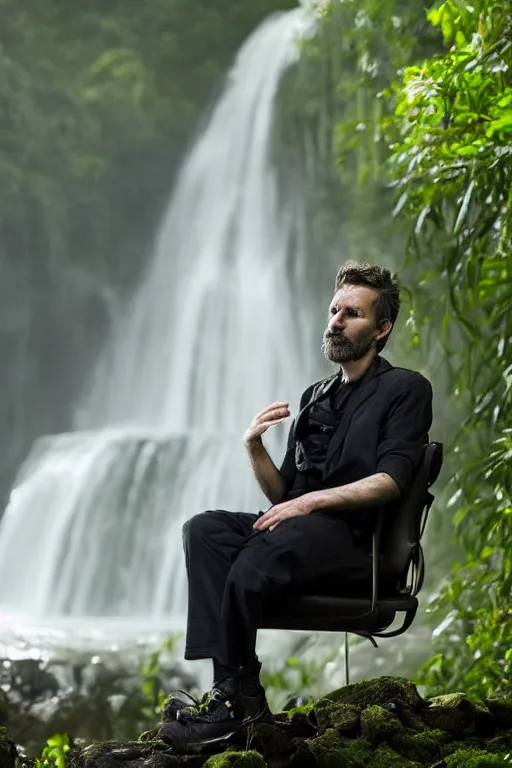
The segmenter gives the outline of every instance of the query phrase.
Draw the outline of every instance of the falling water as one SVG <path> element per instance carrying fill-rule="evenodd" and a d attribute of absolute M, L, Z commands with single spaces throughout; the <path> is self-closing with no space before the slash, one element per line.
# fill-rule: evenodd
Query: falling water
<path fill-rule="evenodd" d="M 116 324 L 77 412 L 74 432 L 38 440 L 19 474 L 0 528 L 0 606 L 30 616 L 76 616 L 161 617 L 185 611 L 185 577 L 181 551 L 181 526 L 192 514 L 208 508 L 258 510 L 264 502 L 251 475 L 240 437 L 256 411 L 278 398 L 296 405 L 299 394 L 315 373 L 314 347 L 303 312 L 299 312 L 293 281 L 304 272 L 303 199 L 299 188 L 282 192 L 274 127 L 276 93 L 283 74 L 297 57 L 297 39 L 311 24 L 303 11 L 299 9 L 269 18 L 242 47 L 208 125 L 184 165 L 165 216 L 142 285 Z M 267 438 L 277 462 L 283 449 L 284 428 L 278 427 Z"/>

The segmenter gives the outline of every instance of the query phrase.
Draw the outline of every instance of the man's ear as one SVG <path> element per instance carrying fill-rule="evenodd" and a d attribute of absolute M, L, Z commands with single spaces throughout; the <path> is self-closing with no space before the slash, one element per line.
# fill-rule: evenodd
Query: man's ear
<path fill-rule="evenodd" d="M 388 319 L 381 324 L 380 328 L 377 332 L 375 339 L 379 341 L 385 337 L 390 333 L 393 325 Z"/>

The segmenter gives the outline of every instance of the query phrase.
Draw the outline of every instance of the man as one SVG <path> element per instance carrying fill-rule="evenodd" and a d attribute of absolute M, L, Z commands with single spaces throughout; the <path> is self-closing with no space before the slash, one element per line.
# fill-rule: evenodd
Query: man
<path fill-rule="evenodd" d="M 419 373 L 393 367 L 379 355 L 389 337 L 400 308 L 399 286 L 396 276 L 380 266 L 348 263 L 338 271 L 323 343 L 324 355 L 340 369 L 333 375 L 309 387 L 302 395 L 299 414 L 291 425 L 286 454 L 278 470 L 262 442 L 262 434 L 291 415 L 286 402 L 275 402 L 257 414 L 243 437 L 256 479 L 273 506 L 260 515 L 214 511 L 198 514 L 184 525 L 184 544 L 189 583 L 189 606 L 185 659 L 213 658 L 214 686 L 201 704 L 177 697 L 167 709 L 177 720 L 162 727 L 160 736 L 180 748 L 226 739 L 254 721 L 271 718 L 259 677 L 260 665 L 255 653 L 256 634 L 266 599 L 322 578 L 347 587 L 370 579 L 372 530 L 377 511 L 385 504 L 390 507 L 408 494 L 422 456 L 432 418 L 432 391 L 429 382 Z"/>

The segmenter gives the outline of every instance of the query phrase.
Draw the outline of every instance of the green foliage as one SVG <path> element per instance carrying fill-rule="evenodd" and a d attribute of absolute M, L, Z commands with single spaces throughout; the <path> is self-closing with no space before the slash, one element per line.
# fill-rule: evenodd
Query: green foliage
<path fill-rule="evenodd" d="M 396 355 L 399 363 L 426 369 L 435 382 L 437 420 L 435 437 L 446 442 L 444 474 L 452 478 L 447 503 L 450 515 L 434 515 L 430 526 L 438 527 L 437 547 L 427 549 L 429 572 L 455 532 L 458 560 L 429 609 L 437 625 L 433 635 L 436 653 L 419 677 L 431 693 L 462 688 L 475 697 L 493 692 L 510 694 L 512 617 L 510 601 L 512 573 L 512 491 L 511 366 L 512 320 L 511 229 L 512 35 L 510 2 L 448 0 L 432 8 L 421 21 L 421 10 L 404 3 L 364 1 L 327 4 L 316 39 L 305 45 L 295 87 L 304 123 L 323 175 L 318 183 L 315 238 L 336 254 L 398 266 L 401 252 L 407 255 L 400 273 L 409 287 L 406 328 L 399 329 L 398 341 L 406 350 Z M 331 175 L 334 160 L 339 175 L 335 183 Z"/>
<path fill-rule="evenodd" d="M 35 761 L 35 768 L 65 768 L 66 762 L 66 755 L 70 749 L 69 738 L 67 734 L 55 734 L 47 740 L 46 745 L 42 751 L 41 757 Z"/>
<path fill-rule="evenodd" d="M 307 698 L 321 670 L 320 665 L 305 662 L 295 657 L 288 657 L 284 663 L 272 672 L 264 668 L 261 672 L 261 681 L 266 690 L 269 701 L 274 708 L 282 707 L 290 696 L 298 696 L 300 700 Z M 302 703 L 290 710 L 290 717 L 294 713 L 307 713 L 311 708 L 310 702 Z"/>
<path fill-rule="evenodd" d="M 166 695 L 161 686 L 161 657 L 163 653 L 170 654 L 174 651 L 176 643 L 178 639 L 178 635 L 171 635 L 153 652 L 149 656 L 144 663 L 141 669 L 142 681 L 141 690 L 143 697 L 143 704 L 141 708 L 141 714 L 147 721 L 150 726 L 160 716 L 163 711 Z"/>
<path fill-rule="evenodd" d="M 420 289 L 415 294 L 415 318 L 439 329 L 445 355 L 452 365 L 453 404 L 464 417 L 452 449 L 457 457 L 458 468 L 452 481 L 453 493 L 449 506 L 466 561 L 455 565 L 451 577 L 430 607 L 436 617 L 445 617 L 435 633 L 439 652 L 424 669 L 422 679 L 432 690 L 449 690 L 456 686 L 481 697 L 492 692 L 510 693 L 512 674 L 512 610 L 510 599 L 512 582 L 511 485 L 512 432 L 510 422 L 512 399 L 512 313 L 511 183 L 512 81 L 511 17 L 509 4 L 478 2 L 468 5 L 457 0 L 449 0 L 428 14 L 432 23 L 440 27 L 450 50 L 406 71 L 395 89 L 396 111 L 385 126 L 392 143 L 391 172 L 398 190 L 396 211 L 412 219 L 408 253 Z"/>

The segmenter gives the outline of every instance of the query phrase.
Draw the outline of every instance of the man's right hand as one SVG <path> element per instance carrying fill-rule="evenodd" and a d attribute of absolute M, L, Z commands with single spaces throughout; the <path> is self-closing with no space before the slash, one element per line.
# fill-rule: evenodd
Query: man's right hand
<path fill-rule="evenodd" d="M 256 415 L 251 422 L 250 426 L 244 434 L 243 439 L 246 446 L 248 446 L 252 443 L 259 441 L 263 433 L 273 426 L 281 422 L 288 417 L 290 413 L 287 402 L 275 402 L 265 408 Z"/>

